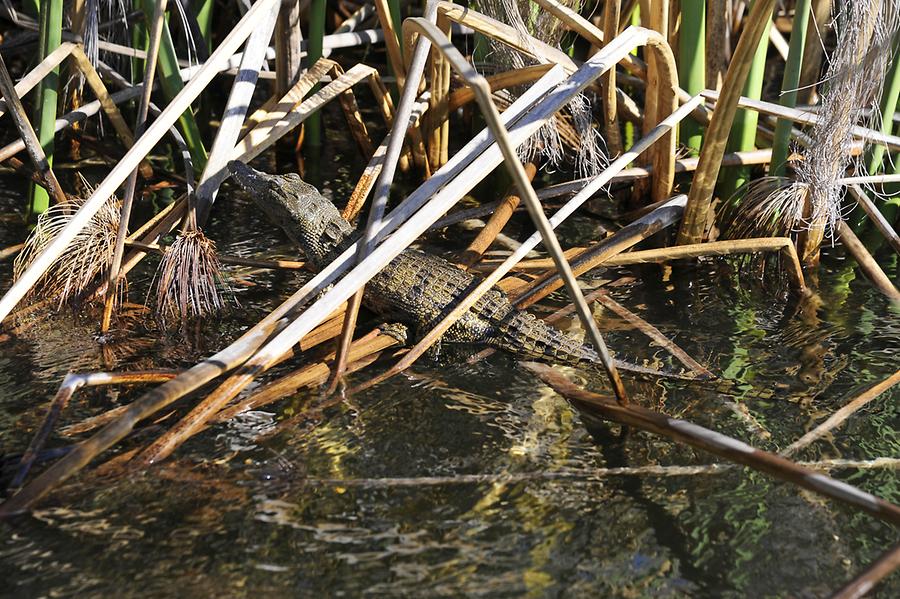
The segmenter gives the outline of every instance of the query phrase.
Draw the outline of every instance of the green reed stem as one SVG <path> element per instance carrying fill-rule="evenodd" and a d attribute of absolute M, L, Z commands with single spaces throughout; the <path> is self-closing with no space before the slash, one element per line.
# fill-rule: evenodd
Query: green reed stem
<path fill-rule="evenodd" d="M 312 66 L 323 56 L 323 41 L 325 29 L 325 13 L 326 5 L 325 0 L 312 0 L 309 19 L 309 27 L 308 66 Z M 309 117 L 306 123 L 305 144 L 316 148 L 321 146 L 321 112 L 317 111 Z"/>
<path fill-rule="evenodd" d="M 214 9 L 214 0 L 202 0 L 197 4 L 196 15 L 196 19 L 205 43 L 209 51 L 212 52 L 212 21 Z"/>
<path fill-rule="evenodd" d="M 705 0 L 681 0 L 681 27 L 679 35 L 679 48 L 678 63 L 679 77 L 682 87 L 693 96 L 705 89 L 705 74 L 706 4 Z M 697 122 L 691 119 L 684 119 L 680 125 L 680 131 L 682 142 L 693 150 L 694 154 L 698 153 L 702 144 L 702 128 Z"/>
<path fill-rule="evenodd" d="M 169 102 L 183 89 L 184 85 L 180 75 L 177 55 L 167 22 L 163 28 L 157 67 L 159 74 L 159 80 L 165 97 Z M 205 167 L 208 156 L 197 124 L 192 111 L 188 109 L 179 118 L 179 127 L 183 135 L 195 169 L 200 173 Z M 154 0 L 144 0 L 143 9 L 148 21 L 152 19 L 154 8 Z"/>
<path fill-rule="evenodd" d="M 727 148 L 729 152 L 754 150 L 758 123 L 758 112 L 750 110 L 738 110 L 735 116 Z M 765 65 L 769 42 L 767 29 L 763 34 L 752 61 L 748 75 L 743 88 L 742 95 L 754 99 L 760 99 L 765 71 Z M 723 179 L 720 189 L 720 195 L 724 198 L 731 197 L 750 177 L 750 167 L 736 167 L 728 170 Z"/>
<path fill-rule="evenodd" d="M 55 68 L 42 80 L 38 88 L 35 119 L 33 119 L 37 124 L 36 134 L 46 156 L 48 165 L 52 165 L 58 97 L 59 68 Z M 38 61 L 42 60 L 60 45 L 62 33 L 63 0 L 41 0 L 39 16 L 39 52 Z M 29 219 L 43 212 L 49 207 L 49 195 L 43 187 L 32 183 L 30 190 Z"/>
<path fill-rule="evenodd" d="M 896 230 L 900 224 L 900 184 L 894 183 L 889 184 L 885 184 L 885 194 L 891 196 L 880 205 L 879 209 L 888 221 L 893 224 Z M 895 95 L 895 102 L 894 111 L 890 113 L 884 111 L 883 116 L 884 120 L 889 123 L 888 128 L 890 132 L 890 123 L 893 123 L 893 114 L 900 109 L 900 103 Z M 894 155 L 893 160 L 893 174 L 900 174 L 900 153 Z M 894 134 L 900 134 L 900 124 L 894 128 Z M 894 72 L 897 70 L 897 58 L 895 54 Z"/>
<path fill-rule="evenodd" d="M 797 0 L 790 39 L 788 56 L 783 77 L 780 104 L 787 107 L 792 107 L 796 106 L 804 50 L 809 19 L 811 0 Z M 775 131 L 769 174 L 775 176 L 783 176 L 785 173 L 792 127 L 792 123 L 784 119 L 778 119 Z"/>
<path fill-rule="evenodd" d="M 624 128 L 623 145 L 625 150 L 629 150 L 634 145 L 635 139 L 635 125 L 631 122 L 624 122 Z M 641 22 L 640 7 L 638 3 L 635 3 L 629 17 L 631 25 L 640 26 Z M 633 55 L 637 55 L 637 48 L 631 52 Z"/>
<path fill-rule="evenodd" d="M 898 53 L 900 49 L 900 44 L 895 44 L 894 53 L 894 60 L 890 70 L 886 76 L 880 106 L 882 118 L 879 129 L 883 133 L 890 133 L 893 127 L 893 117 L 898 108 L 898 98 L 900 98 L 900 63 Z M 882 145 L 872 145 L 867 153 L 867 169 L 869 174 L 875 174 L 881 169 L 886 148 Z"/>

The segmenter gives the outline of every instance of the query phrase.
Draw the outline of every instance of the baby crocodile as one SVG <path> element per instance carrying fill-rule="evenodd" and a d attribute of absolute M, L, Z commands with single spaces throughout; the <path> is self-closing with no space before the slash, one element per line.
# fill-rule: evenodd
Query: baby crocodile
<path fill-rule="evenodd" d="M 409 328 L 413 334 L 424 334 L 442 320 L 460 300 L 477 286 L 478 279 L 437 256 L 414 249 L 405 249 L 366 284 L 363 302 L 365 306 L 385 318 Z M 295 174 L 275 176 L 258 171 L 238 161 L 231 161 L 227 166 L 240 185 L 269 218 L 283 229 L 290 239 L 299 245 L 314 268 L 319 271 L 343 253 L 359 236 L 329 200 Z M 442 341 L 483 344 L 512 353 L 518 357 L 571 365 L 600 363 L 597 353 L 589 346 L 538 319 L 530 313 L 516 309 L 502 290 L 493 286 L 442 337 Z M 623 370 L 656 375 L 669 374 L 616 360 L 617 367 Z"/>

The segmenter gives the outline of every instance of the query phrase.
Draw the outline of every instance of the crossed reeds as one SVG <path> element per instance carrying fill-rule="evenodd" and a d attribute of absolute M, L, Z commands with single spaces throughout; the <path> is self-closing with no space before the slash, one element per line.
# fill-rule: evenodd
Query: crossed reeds
<path fill-rule="evenodd" d="M 342 306 L 375 273 L 447 211 L 458 199 L 500 164 L 515 167 L 508 147 L 497 148 L 485 130 L 451 158 L 446 151 L 445 131 L 449 116 L 449 63 L 455 60 L 441 35 L 453 21 L 480 28 L 522 53 L 549 56 L 556 66 L 529 70 L 531 84 L 492 126 L 493 135 L 511 147 L 521 147 L 579 93 L 606 74 L 618 61 L 647 78 L 665 76 L 671 56 L 664 35 L 635 27 L 616 37 L 604 33 L 555 0 L 541 0 L 538 5 L 603 48 L 581 67 L 558 49 L 532 38 L 530 24 L 525 32 L 449 3 L 430 3 L 427 21 L 411 21 L 402 30 L 405 43 L 418 38 L 417 46 L 407 43 L 407 65 L 399 55 L 391 58 L 403 92 L 396 112 L 382 86 L 372 85 L 385 117 L 394 119 L 390 139 L 377 148 L 347 210 L 357 212 L 381 172 L 373 203 L 383 207 L 395 164 L 415 162 L 430 178 L 388 215 L 373 211 L 366 237 L 230 346 L 145 395 L 107 421 L 105 427 L 23 489 L 3 510 L 11 512 L 29 505 L 131 431 L 136 423 L 224 374 L 232 373 L 167 434 L 145 449 L 134 463 L 147 465 L 163 458 L 210 422 L 257 403 L 243 399 L 228 405 L 262 372 L 283 361 L 296 344 L 331 339 L 344 326 Z M 220 132 L 199 185 L 211 184 L 192 201 L 183 201 L 143 233 L 158 235 L 182 220 L 182 234 L 167 254 L 160 274 L 161 304 L 180 318 L 196 306 L 217 306 L 210 291 L 219 286 L 213 251 L 198 227 L 221 182 L 217 161 L 231 159 L 249 160 L 315 112 L 322 102 L 339 96 L 357 139 L 364 146 L 368 136 L 346 93 L 354 83 L 378 80 L 360 64 L 344 73 L 330 62 L 319 61 L 284 95 L 247 119 L 249 132 L 237 140 L 244 113 Z M 631 256 L 618 255 L 636 242 L 677 222 L 686 199 L 670 198 L 675 165 L 673 128 L 702 102 L 701 96 L 689 98 L 676 110 L 675 97 L 685 97 L 671 77 L 660 84 L 652 119 L 645 110 L 645 135 L 598 176 L 588 180 L 549 222 L 558 224 L 645 151 L 653 152 L 654 205 L 646 215 L 578 255 L 573 264 L 576 273 L 613 260 L 658 260 L 712 253 L 779 251 L 796 261 L 796 252 L 784 239 L 683 246 L 680 250 L 650 250 Z M 277 12 L 273 0 L 257 2 L 207 62 L 92 194 L 71 207 L 79 209 L 40 247 L 11 292 L 0 301 L 0 315 L 4 316 L 46 271 L 49 257 L 62 255 L 140 161 L 250 33 Z M 362 366 L 393 343 L 378 334 L 349 343 L 334 359 L 346 362 L 348 372 Z M 270 402 L 286 389 L 321 381 L 329 370 L 323 362 L 311 365 L 265 397 Z M 485 280 L 489 287 L 517 264 L 542 238 L 534 234 Z M 554 269 L 539 277 L 532 290 L 520 296 L 523 306 L 562 284 Z M 754 48 L 754 36 L 768 20 L 772 2 L 756 2 L 744 46 Z M 441 51 L 432 53 L 430 99 L 425 110 L 418 94 L 429 43 L 442 44 Z M 452 320 L 452 314 L 388 373 L 396 373 L 413 361 Z M 467 76 L 484 108 L 495 80 Z M 750 201 L 757 222 L 768 223 L 774 212 L 761 201 Z M 629 52 L 638 44 L 655 53 L 650 65 L 639 63 Z M 778 199 L 778 216 L 797 203 L 793 195 Z M 322 90 L 305 99 L 307 93 L 326 74 L 332 79 Z M 795 289 L 804 292 L 802 270 L 793 270 Z M 336 283 L 303 312 L 298 309 L 332 283 Z M 739 100 L 733 93 L 722 105 L 733 112 Z M 520 179 L 522 197 L 535 192 Z M 809 215 L 792 211 L 795 224 Z M 426 126 L 413 115 L 426 112 Z M 397 23 L 383 27 L 392 37 Z M 477 300 L 478 289 L 461 304 Z"/>
<path fill-rule="evenodd" d="M 900 26 L 900 6 L 893 1 L 861 0 L 841 6 L 836 18 L 837 41 L 824 81 L 826 88 L 822 93 L 816 121 L 798 152 L 802 156 L 796 166 L 796 178 L 768 177 L 753 181 L 726 203 L 720 214 L 720 227 L 725 238 L 734 239 L 752 236 L 790 236 L 796 239 L 801 260 L 806 263 L 817 263 L 820 244 L 837 231 L 846 211 L 842 202 L 845 186 L 840 182 L 854 161 L 855 127 L 862 122 L 877 130 L 878 113 L 870 110 L 880 96 L 887 69 L 891 62 L 891 46 Z"/>

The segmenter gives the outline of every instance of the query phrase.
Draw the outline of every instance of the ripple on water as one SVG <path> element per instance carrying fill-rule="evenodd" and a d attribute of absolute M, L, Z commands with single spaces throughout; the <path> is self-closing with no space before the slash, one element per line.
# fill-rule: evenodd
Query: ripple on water
<path fill-rule="evenodd" d="M 715 458 L 654 436 L 588 420 L 504 355 L 495 355 L 479 363 L 422 363 L 405 375 L 314 414 L 305 412 L 317 394 L 310 390 L 202 433 L 167 463 L 146 474 L 104 478 L 85 475 L 55 495 L 34 518 L 1 525 L 0 570 L 17 595 L 152 596 L 410 595 L 537 596 L 820 596 L 842 584 L 897 539 L 894 531 L 869 517 L 743 469 L 676 475 L 613 475 L 597 469 L 714 463 Z M 761 289 L 739 268 L 710 263 L 677 266 L 669 274 L 654 266 L 638 269 L 639 281 L 611 289 L 612 297 L 674 338 L 689 353 L 734 383 L 733 389 L 626 380 L 635 400 L 773 450 L 788 445 L 862 390 L 897 370 L 900 329 L 897 310 L 848 274 L 844 263 L 827 255 L 819 286 L 823 302 L 818 310 L 804 310 L 784 293 Z M 110 355 L 93 337 L 95 321 L 62 314 L 32 333 L 0 346 L 0 438 L 3 453 L 21 450 L 41 416 L 33 407 L 47 402 L 68 370 L 100 370 Z M 190 342 L 152 329 L 109 347 L 118 368 L 185 366 L 229 341 L 296 289 L 306 274 L 233 269 L 240 308 L 220 317 Z M 868 405 L 831 436 L 803 451 L 797 458 L 841 457 L 859 460 L 900 456 L 896 388 Z M 207 231 L 223 252 L 244 256 L 296 258 L 286 240 L 243 199 L 225 189 L 228 211 L 216 213 Z M 676 368 L 677 364 L 605 311 L 597 309 L 610 346 L 622 357 Z M 900 503 L 896 469 L 836 471 L 836 477 Z M 64 424 L 138 395 L 142 389 L 129 389 L 98 403 L 92 393 L 66 410 Z M 609 391 L 600 371 L 567 370 L 597 391 Z M 133 275 L 133 297 L 144 296 L 154 271 L 151 265 Z M 476 482 L 452 480 L 462 474 L 497 475 Z M 12 242 L 13 229 L 0 226 L 0 241 Z M 900 595 L 896 578 L 885 588 L 885 596 Z M 351 379 L 359 383 L 376 371 L 368 369 Z M 15 201 L 0 190 L 0 208 Z"/>

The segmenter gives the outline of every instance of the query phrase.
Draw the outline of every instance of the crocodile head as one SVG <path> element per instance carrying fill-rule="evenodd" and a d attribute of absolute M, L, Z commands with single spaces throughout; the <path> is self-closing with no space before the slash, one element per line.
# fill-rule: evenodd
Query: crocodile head
<path fill-rule="evenodd" d="M 328 263 L 330 254 L 352 233 L 352 228 L 341 216 L 336 207 L 313 186 L 305 182 L 297 174 L 273 175 L 261 172 L 238 161 L 229 161 L 228 168 L 238 183 L 261 209 L 276 225 L 280 226 L 293 241 L 298 244 L 318 269 Z"/>

